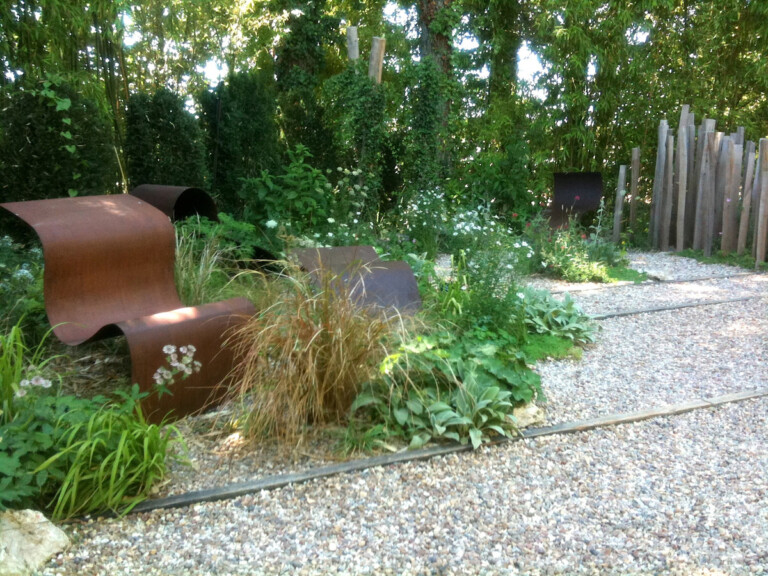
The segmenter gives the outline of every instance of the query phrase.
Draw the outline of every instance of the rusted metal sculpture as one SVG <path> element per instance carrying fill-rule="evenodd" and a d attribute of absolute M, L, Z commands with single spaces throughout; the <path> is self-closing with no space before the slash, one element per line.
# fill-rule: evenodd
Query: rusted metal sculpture
<path fill-rule="evenodd" d="M 547 212 L 549 217 L 551 226 L 559 227 L 565 224 L 571 215 L 578 215 L 595 210 L 599 207 L 603 192 L 602 179 L 601 173 L 593 172 L 586 172 L 582 173 L 554 173 L 554 189 L 553 200 Z"/>
<path fill-rule="evenodd" d="M 175 237 L 172 224 L 164 213 L 137 197 L 130 195 L 107 195 L 8 203 L 0 205 L 30 225 L 41 239 L 44 253 L 44 293 L 46 309 L 54 334 L 69 346 L 121 334 L 127 337 L 132 363 L 132 379 L 145 391 L 152 390 L 154 371 L 167 364 L 163 346 L 193 344 L 197 350 L 196 359 L 202 363 L 202 370 L 175 384 L 172 396 L 150 395 L 144 405 L 152 420 L 159 420 L 171 411 L 179 417 L 205 407 L 216 386 L 227 377 L 232 365 L 231 352 L 222 346 L 227 329 L 255 312 L 252 303 L 241 298 L 190 308 L 182 306 L 174 282 Z"/>
<path fill-rule="evenodd" d="M 130 194 L 139 198 L 162 211 L 173 221 L 179 221 L 194 215 L 205 217 L 213 221 L 218 221 L 218 216 L 216 206 L 212 198 L 201 189 L 193 187 L 157 185 L 155 184 L 143 184 L 130 191 Z"/>
<path fill-rule="evenodd" d="M 299 250 L 294 253 L 303 269 L 311 274 L 316 284 L 322 284 L 322 275 L 327 273 L 340 278 L 345 282 L 351 298 L 361 307 L 377 307 L 387 309 L 394 308 L 403 313 L 413 313 L 421 307 L 421 300 L 413 271 L 407 263 L 402 261 L 381 261 L 372 246 L 349 246 L 345 247 L 321 248 Z"/>

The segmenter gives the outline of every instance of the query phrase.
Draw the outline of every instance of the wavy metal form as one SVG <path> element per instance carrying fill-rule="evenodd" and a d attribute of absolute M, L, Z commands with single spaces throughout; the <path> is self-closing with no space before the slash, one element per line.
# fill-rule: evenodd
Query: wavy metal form
<path fill-rule="evenodd" d="M 197 350 L 196 359 L 202 363 L 202 370 L 175 384 L 172 396 L 150 395 L 144 406 L 151 419 L 156 421 L 171 413 L 180 416 L 197 411 L 215 401 L 212 395 L 220 383 L 226 380 L 233 363 L 232 351 L 223 346 L 226 332 L 256 311 L 248 300 L 240 298 L 194 307 L 184 307 L 178 295 L 174 280 L 175 238 L 174 229 L 167 215 L 140 198 L 130 195 L 107 195 L 43 200 L 0 204 L 32 227 L 42 242 L 45 262 L 44 289 L 46 311 L 55 335 L 65 344 L 74 345 L 122 334 L 127 337 L 132 363 L 132 378 L 144 392 L 152 390 L 154 372 L 166 363 L 165 345 L 194 345 Z"/>

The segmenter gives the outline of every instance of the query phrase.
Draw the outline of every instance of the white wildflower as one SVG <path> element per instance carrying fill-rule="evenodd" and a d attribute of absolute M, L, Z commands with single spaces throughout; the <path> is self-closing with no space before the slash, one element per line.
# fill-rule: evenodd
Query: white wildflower
<path fill-rule="evenodd" d="M 267 228 L 272 229 L 276 228 L 278 225 L 278 224 L 275 220 L 271 219 L 270 219 L 265 224 Z"/>

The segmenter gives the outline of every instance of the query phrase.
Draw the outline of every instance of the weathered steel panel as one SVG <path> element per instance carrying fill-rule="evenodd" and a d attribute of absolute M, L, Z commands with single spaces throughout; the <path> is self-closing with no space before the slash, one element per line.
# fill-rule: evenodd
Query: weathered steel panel
<path fill-rule="evenodd" d="M 553 200 L 548 210 L 551 226 L 560 226 L 567 222 L 570 215 L 582 214 L 599 208 L 603 193 L 602 176 L 599 172 L 585 172 L 583 173 L 554 173 Z"/>
<path fill-rule="evenodd" d="M 310 273 L 315 283 L 322 285 L 322 274 L 330 274 L 343 280 L 350 298 L 361 307 L 395 308 L 402 313 L 413 313 L 421 307 L 421 301 L 415 277 L 411 268 L 407 263 L 400 261 L 381 261 L 372 246 L 347 246 L 345 247 L 319 248 L 298 250 L 294 253 L 298 259 L 303 269 Z"/>

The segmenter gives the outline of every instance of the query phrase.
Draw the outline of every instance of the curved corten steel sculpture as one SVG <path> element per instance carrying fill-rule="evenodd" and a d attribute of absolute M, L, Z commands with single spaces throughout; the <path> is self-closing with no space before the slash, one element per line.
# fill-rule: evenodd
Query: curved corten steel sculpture
<path fill-rule="evenodd" d="M 421 307 L 421 300 L 413 271 L 407 263 L 402 261 L 381 261 L 372 246 L 348 246 L 342 247 L 303 249 L 294 252 L 302 268 L 311 274 L 316 285 L 322 283 L 321 274 L 327 273 L 342 277 L 350 291 L 350 296 L 360 307 L 394 308 L 403 313 L 414 313 Z"/>
<path fill-rule="evenodd" d="M 211 197 L 201 189 L 193 187 L 144 184 L 137 187 L 130 191 L 131 195 L 135 196 L 164 212 L 173 221 L 179 221 L 194 215 L 202 216 L 214 221 L 219 221 L 215 203 Z"/>
<path fill-rule="evenodd" d="M 197 350 L 195 358 L 202 363 L 201 371 L 175 383 L 172 396 L 151 395 L 144 404 L 147 412 L 155 421 L 172 411 L 178 416 L 193 412 L 205 406 L 217 385 L 228 376 L 232 363 L 232 352 L 222 346 L 225 331 L 244 317 L 255 313 L 249 300 L 239 298 L 190 308 L 184 307 L 178 296 L 174 281 L 175 238 L 173 227 L 166 214 L 131 194 L 56 199 L 0 204 L 32 227 L 42 242 L 45 262 L 44 291 L 46 310 L 55 335 L 65 344 L 74 345 L 120 334 L 125 334 L 130 348 L 133 381 L 146 391 L 152 389 L 155 370 L 167 364 L 164 345 L 194 345 Z"/>

